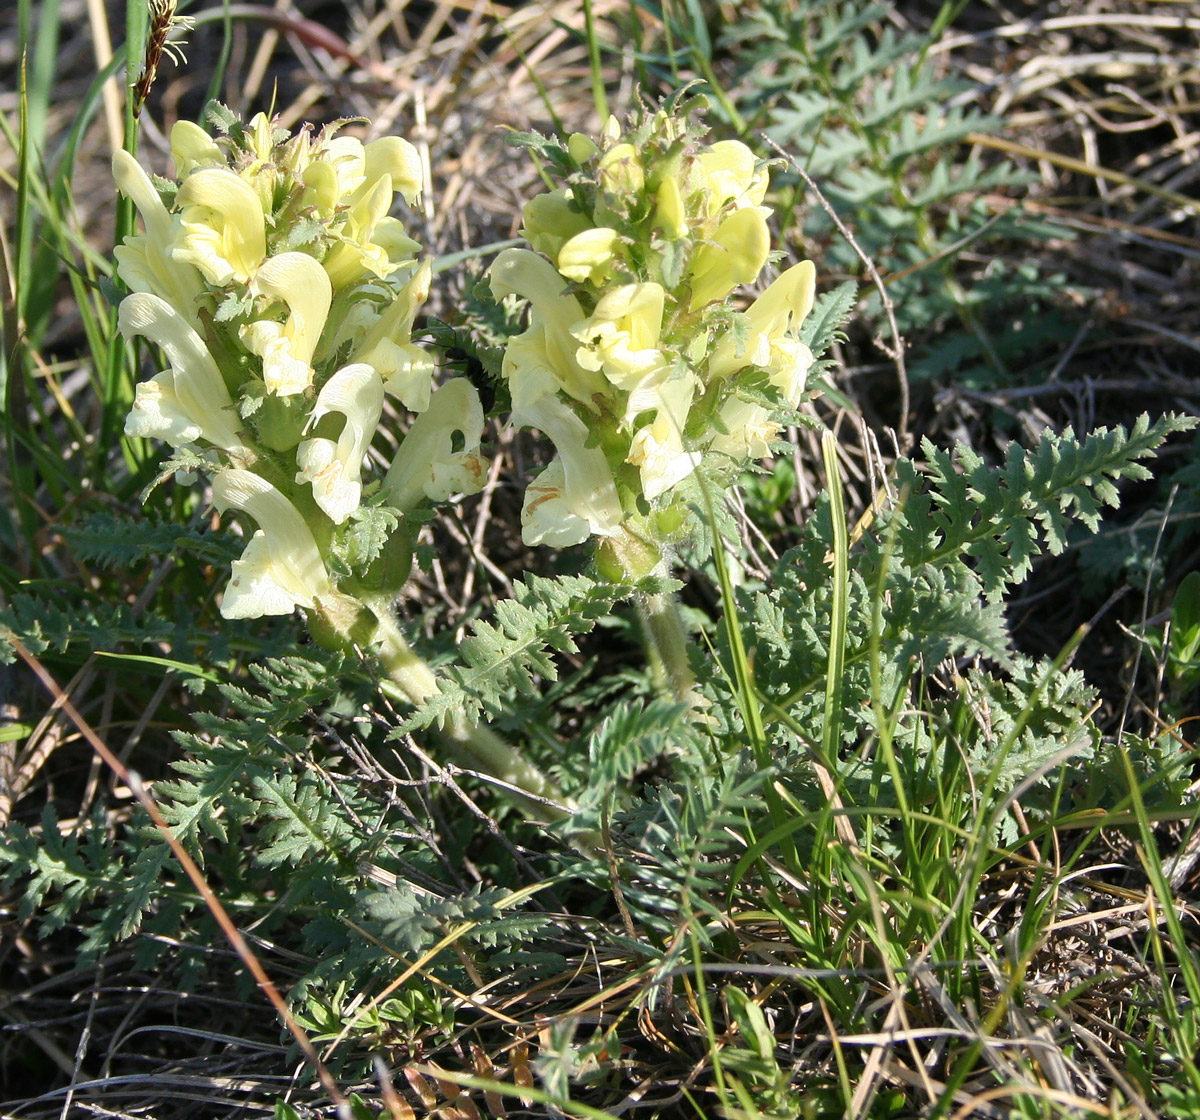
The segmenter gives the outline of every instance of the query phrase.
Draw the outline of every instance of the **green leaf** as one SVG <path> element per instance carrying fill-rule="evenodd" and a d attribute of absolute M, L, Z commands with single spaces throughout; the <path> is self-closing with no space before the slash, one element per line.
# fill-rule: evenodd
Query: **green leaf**
<path fill-rule="evenodd" d="M 1192 665 L 1200 651 L 1200 571 L 1192 571 L 1183 580 L 1176 591 L 1172 606 L 1171 625 L 1171 657 L 1181 665 Z"/>

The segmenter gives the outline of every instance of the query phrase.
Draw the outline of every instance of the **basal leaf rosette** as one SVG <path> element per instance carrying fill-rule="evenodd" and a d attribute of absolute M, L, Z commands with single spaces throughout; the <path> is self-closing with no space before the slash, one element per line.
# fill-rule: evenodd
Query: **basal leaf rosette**
<path fill-rule="evenodd" d="M 144 336 L 165 355 L 169 367 L 138 387 L 126 427 L 127 435 L 162 440 L 177 450 L 176 465 L 205 468 L 213 479 L 214 505 L 241 513 L 252 532 L 225 596 L 223 610 L 230 618 L 317 610 L 340 594 L 386 601 L 407 575 L 420 507 L 481 488 L 487 472 L 480 450 L 484 418 L 474 388 L 463 380 L 434 391 L 435 359 L 413 339 L 413 327 L 430 290 L 431 267 L 392 210 L 398 198 L 410 204 L 421 190 L 421 162 L 413 146 L 397 136 L 366 142 L 342 133 L 343 122 L 289 134 L 260 113 L 246 124 L 219 106 L 210 114 L 218 135 L 183 121 L 170 134 L 176 179 L 154 179 L 126 152 L 117 152 L 112 165 L 118 189 L 135 203 L 145 229 L 116 250 L 118 276 L 133 292 L 122 302 L 118 325 L 127 337 Z M 392 462 L 371 455 L 380 423 L 398 409 L 415 414 L 407 438 L 390 440 Z"/>
<path fill-rule="evenodd" d="M 723 487 L 748 466 L 771 455 L 783 421 L 803 399 L 813 358 L 798 332 L 813 303 L 816 269 L 807 261 L 786 268 L 762 290 L 771 248 L 767 166 L 739 141 L 704 142 L 704 132 L 687 121 L 688 105 L 637 115 L 625 129 L 611 118 L 598 141 L 574 134 L 565 144 L 528 134 L 518 140 L 537 150 L 562 185 L 527 202 L 522 231 L 531 248 L 504 250 L 489 270 L 494 298 L 515 298 L 527 304 L 527 327 L 507 344 L 502 371 L 511 392 L 514 423 L 543 431 L 555 444 L 559 457 L 527 487 L 523 523 L 524 540 L 561 547 L 595 538 L 601 558 L 616 559 L 616 574 L 634 578 L 659 565 L 674 543 L 696 527 L 689 490 L 698 478 Z"/>

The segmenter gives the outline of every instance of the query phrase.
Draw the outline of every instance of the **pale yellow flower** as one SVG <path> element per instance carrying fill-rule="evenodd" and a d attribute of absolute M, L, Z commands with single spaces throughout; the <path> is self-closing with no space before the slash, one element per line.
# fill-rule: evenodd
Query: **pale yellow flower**
<path fill-rule="evenodd" d="M 132 200 L 145 225 L 146 233 L 128 238 L 114 250 L 118 276 L 132 291 L 156 294 L 167 301 L 194 327 L 198 327 L 197 302 L 205 287 L 200 274 L 192 265 L 175 260 L 171 252 L 173 220 L 143 168 L 129 152 L 119 150 L 113 154 L 112 167 L 114 179 L 120 192 Z"/>
<path fill-rule="evenodd" d="M 265 261 L 257 271 L 250 288 L 252 294 L 283 302 L 290 313 L 283 324 L 270 320 L 255 320 L 241 328 L 241 338 L 248 348 L 262 359 L 263 378 L 269 392 L 282 396 L 294 395 L 307 389 L 313 381 L 312 359 L 323 330 L 332 300 L 332 286 L 324 267 L 312 257 L 300 252 L 284 252 Z"/>
<path fill-rule="evenodd" d="M 377 314 L 360 336 L 351 358 L 353 362 L 364 362 L 374 367 L 384 379 L 385 391 L 398 398 L 410 411 L 421 412 L 429 406 L 433 374 L 436 368 L 432 355 L 411 341 L 416 314 L 429 296 L 433 265 L 426 259 L 414 271 L 412 275 L 387 306 Z"/>
<path fill-rule="evenodd" d="M 213 503 L 221 513 L 232 507 L 246 512 L 259 526 L 247 543 L 240 559 L 233 562 L 231 579 L 226 588 L 220 610 L 224 617 L 232 619 L 287 614 L 299 607 L 312 609 L 319 599 L 333 595 L 333 587 L 314 538 L 304 518 L 275 486 L 250 471 L 234 469 L 219 472 L 213 483 Z"/>
<path fill-rule="evenodd" d="M 158 346 L 166 356 L 171 368 L 137 387 L 134 403 L 125 423 L 125 433 L 130 436 L 160 438 L 177 447 L 203 440 L 239 457 L 245 456 L 232 400 L 216 364 L 202 339 L 174 307 L 155 294 L 139 292 L 129 296 L 119 305 L 118 326 L 125 337 L 143 336 Z"/>
<path fill-rule="evenodd" d="M 578 342 L 575 358 L 583 369 L 602 371 L 608 382 L 617 388 L 633 391 L 661 378 L 667 369 L 667 359 L 659 348 L 665 297 L 663 287 L 654 281 L 620 286 L 605 293 L 598 301 L 591 317 L 577 324 L 571 332 Z"/>
<path fill-rule="evenodd" d="M 398 219 L 387 217 L 393 194 L 390 178 L 386 175 L 350 195 L 345 213 L 344 224 L 338 232 L 338 239 L 322 262 L 337 289 L 373 276 L 384 279 L 411 260 L 412 254 L 419 249 L 419 244 L 409 237 Z"/>
<path fill-rule="evenodd" d="M 795 333 L 812 308 L 815 294 L 815 267 L 811 261 L 804 261 L 786 270 L 754 301 L 746 313 L 751 330 L 741 347 L 730 332 L 713 349 L 709 362 L 710 375 L 720 377 L 727 376 L 751 364 L 766 369 L 772 384 L 776 386 L 792 408 L 798 404 L 813 357 L 809 348 L 795 338 Z"/>
<path fill-rule="evenodd" d="M 566 282 L 548 261 L 531 251 L 513 248 L 500 253 L 489 271 L 490 288 L 497 301 L 513 293 L 531 302 L 529 329 L 510 341 L 505 354 L 502 372 L 510 387 L 514 409 L 520 409 L 558 388 L 591 408 L 595 394 L 604 394 L 607 387 L 597 369 L 584 366 L 577 357 L 580 347 L 571 330 L 585 320 L 578 299 L 565 290 Z"/>
<path fill-rule="evenodd" d="M 731 199 L 738 208 L 760 206 L 764 200 L 768 184 L 767 170 L 756 170 L 757 161 L 752 151 L 740 141 L 717 141 L 698 154 L 697 159 L 701 174 L 703 188 L 706 193 L 709 213 L 714 215 Z"/>
<path fill-rule="evenodd" d="M 300 210 L 315 210 L 321 218 L 328 220 L 333 217 L 342 196 L 337 171 L 333 163 L 326 159 L 312 158 L 297 170 L 297 175 L 303 185 L 299 206 Z"/>
<path fill-rule="evenodd" d="M 381 181 L 387 180 L 389 207 L 392 193 L 399 192 L 410 204 L 418 197 L 422 188 L 422 168 L 419 154 L 412 144 L 400 137 L 387 137 L 365 144 L 352 136 L 337 136 L 325 142 L 318 152 L 319 160 L 334 170 L 336 177 L 336 201 L 343 205 L 352 205 L 377 189 Z"/>
<path fill-rule="evenodd" d="M 314 499 L 323 512 L 336 524 L 342 524 L 361 504 L 361 467 L 380 420 L 384 395 L 383 383 L 378 372 L 367 364 L 351 364 L 337 371 L 322 388 L 317 397 L 309 422 L 310 430 L 325 415 L 335 412 L 346 418 L 337 440 L 321 437 L 312 437 L 301 442 L 296 449 L 297 483 L 311 483 Z"/>
<path fill-rule="evenodd" d="M 399 137 L 386 137 L 365 145 L 355 137 L 339 136 L 327 141 L 316 151 L 302 173 L 305 188 L 302 203 L 313 206 L 328 220 L 340 217 L 342 225 L 334 227 L 338 239 L 323 261 L 336 289 L 371 276 L 385 278 L 409 262 L 421 246 L 407 235 L 400 220 L 387 216 L 397 191 L 411 204 L 421 192 L 422 170 L 419 154 L 411 144 Z"/>
<path fill-rule="evenodd" d="M 430 291 L 434 266 L 427 260 L 422 260 L 398 291 L 391 291 L 389 302 L 381 310 L 368 299 L 362 299 L 343 320 L 330 348 L 340 347 L 343 342 L 351 342 L 350 361 L 362 361 L 378 370 L 384 381 L 384 389 L 414 412 L 423 412 L 429 407 L 433 374 L 438 369 L 430 354 L 413 341 L 413 324 Z"/>
<path fill-rule="evenodd" d="M 266 254 L 264 210 L 258 194 L 252 186 L 234 172 L 225 167 L 204 167 L 194 171 L 181 185 L 177 197 L 183 234 L 177 239 L 173 252 L 174 260 L 194 264 L 211 284 L 222 287 L 233 281 L 248 285 Z"/>
<path fill-rule="evenodd" d="M 728 456 L 736 462 L 768 458 L 772 454 L 771 444 L 779 438 L 780 428 L 778 423 L 771 420 L 768 410 L 759 404 L 734 397 L 725 402 L 718 411 L 726 433 L 713 431 L 708 443 L 708 449 Z"/>
<path fill-rule="evenodd" d="M 770 250 L 770 235 L 765 217 L 770 213 L 766 208 L 752 207 L 736 210 L 721 222 L 711 239 L 700 244 L 693 255 L 690 269 L 692 292 L 690 308 L 696 310 L 729 295 L 737 286 L 754 283 L 765 264 Z"/>
<path fill-rule="evenodd" d="M 693 399 L 695 382 L 694 377 L 686 376 L 666 381 L 644 396 L 638 412 L 650 407 L 652 399 L 656 410 L 654 419 L 634 434 L 626 461 L 639 467 L 642 493 L 649 501 L 671 489 L 695 470 L 702 458 L 701 453 L 684 449 L 683 433 Z"/>
<path fill-rule="evenodd" d="M 527 485 L 521 517 L 523 541 L 528 545 L 545 544 L 552 547 L 565 547 L 583 542 L 591 535 L 610 536 L 619 528 L 624 516 L 609 466 L 603 454 L 598 448 L 586 446 L 590 431 L 574 412 L 556 396 L 548 394 L 521 411 L 514 409 L 512 420 L 515 425 L 540 429 L 554 444 L 560 456 Z"/>
<path fill-rule="evenodd" d="M 477 391 L 465 378 L 456 378 L 448 381 L 433 393 L 427 409 L 416 417 L 385 477 L 383 488 L 393 506 L 405 511 L 413 509 L 425 498 L 437 502 L 446 500 L 454 493 L 469 495 L 481 490 L 487 478 L 487 462 L 479 452 L 485 418 Z"/>

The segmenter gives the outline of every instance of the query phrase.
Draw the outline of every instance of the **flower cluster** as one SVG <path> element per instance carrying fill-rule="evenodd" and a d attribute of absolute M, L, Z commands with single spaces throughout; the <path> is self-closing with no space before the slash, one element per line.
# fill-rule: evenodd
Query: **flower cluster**
<path fill-rule="evenodd" d="M 411 203 L 422 189 L 421 159 L 408 141 L 392 137 L 365 144 L 333 125 L 316 134 L 305 128 L 292 136 L 261 114 L 245 124 L 218 110 L 219 139 L 185 121 L 170 133 L 176 179 L 153 181 L 131 154 L 117 151 L 112 166 L 119 190 L 135 204 L 146 230 L 116 249 L 118 275 L 131 291 L 120 305 L 119 326 L 125 337 L 143 336 L 160 347 L 169 368 L 137 387 L 125 434 L 164 440 L 181 453 L 176 460 L 211 470 L 216 508 L 241 510 L 257 527 L 235 567 L 221 607 L 227 618 L 323 609 L 359 584 L 393 592 L 408 563 L 396 564 L 395 549 L 412 551 L 401 532 L 379 543 L 415 506 L 480 489 L 487 469 L 479 451 L 484 419 L 474 387 L 459 379 L 433 390 L 434 359 L 411 339 L 414 320 L 429 291 L 431 268 L 399 219 L 389 216 L 397 193 Z M 365 482 L 362 473 L 389 394 L 417 416 L 381 481 Z M 354 528 L 373 518 L 374 531 L 354 537 Z M 385 562 L 391 575 L 380 588 L 379 569 Z"/>
<path fill-rule="evenodd" d="M 559 455 L 527 488 L 522 518 L 525 542 L 562 546 L 597 538 L 629 576 L 655 563 L 686 520 L 686 488 L 680 485 L 702 469 L 718 481 L 771 454 L 782 416 L 800 404 L 813 358 L 797 333 L 813 302 L 815 270 L 807 260 L 784 271 L 741 313 L 731 303 L 740 288 L 758 281 L 770 257 L 766 168 L 742 142 L 703 143 L 679 112 L 658 111 L 635 120 L 626 132 L 611 118 L 598 143 L 576 134 L 564 145 L 529 136 L 564 185 L 532 199 L 523 209 L 523 234 L 532 248 L 504 250 L 489 272 L 495 298 L 514 296 L 528 302 L 528 329 L 510 341 L 503 360 L 516 425 L 539 429 L 553 441 Z"/>

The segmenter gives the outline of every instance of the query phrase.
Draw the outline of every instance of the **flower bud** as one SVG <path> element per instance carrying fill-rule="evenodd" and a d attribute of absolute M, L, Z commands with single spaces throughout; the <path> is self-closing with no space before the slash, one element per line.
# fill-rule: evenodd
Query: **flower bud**
<path fill-rule="evenodd" d="M 664 179 L 657 190 L 654 223 L 668 239 L 673 240 L 683 237 L 688 232 L 686 209 L 677 179 L 670 177 Z"/>
<path fill-rule="evenodd" d="M 568 138 L 567 146 L 569 154 L 576 163 L 581 166 L 594 156 L 599 149 L 595 141 L 581 133 L 572 133 Z"/>
<path fill-rule="evenodd" d="M 563 244 L 576 235 L 592 227 L 590 219 L 575 207 L 571 192 L 566 189 L 539 194 L 523 206 L 523 227 L 520 232 L 537 252 L 556 258 Z"/>
<path fill-rule="evenodd" d="M 620 236 L 617 231 L 606 227 L 597 227 L 585 230 L 568 240 L 559 251 L 557 259 L 557 268 L 562 275 L 579 283 L 588 282 L 600 286 L 612 271 L 612 263 L 619 250 Z"/>
<path fill-rule="evenodd" d="M 621 143 L 608 150 L 602 157 L 599 164 L 599 180 L 602 190 L 610 196 L 630 196 L 639 194 L 644 186 L 645 178 L 637 150 L 631 143 Z"/>
<path fill-rule="evenodd" d="M 173 125 L 170 135 L 170 147 L 177 177 L 183 180 L 197 167 L 223 166 L 225 162 L 224 153 L 205 130 L 191 121 L 179 120 Z"/>

